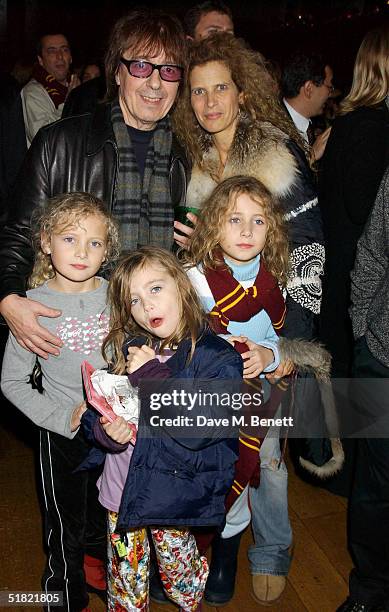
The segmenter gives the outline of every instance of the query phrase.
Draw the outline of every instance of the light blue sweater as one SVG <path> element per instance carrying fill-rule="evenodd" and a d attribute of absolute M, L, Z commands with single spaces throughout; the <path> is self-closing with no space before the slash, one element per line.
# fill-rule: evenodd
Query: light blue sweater
<path fill-rule="evenodd" d="M 254 342 L 272 350 L 274 354 L 274 361 L 264 371 L 265 373 L 274 371 L 278 366 L 280 362 L 279 353 L 277 347 L 278 337 L 266 312 L 262 310 L 248 321 L 242 322 L 231 321 L 228 327 L 228 331 L 233 335 L 242 335 L 247 337 Z M 190 268 L 187 273 L 200 298 L 204 308 L 208 312 L 211 310 L 215 303 L 213 296 L 206 279 L 201 269 L 197 268 Z M 258 255 L 253 262 L 238 266 L 226 258 L 225 261 L 231 269 L 235 278 L 245 289 L 253 285 L 259 270 L 260 260 L 260 255 Z"/>

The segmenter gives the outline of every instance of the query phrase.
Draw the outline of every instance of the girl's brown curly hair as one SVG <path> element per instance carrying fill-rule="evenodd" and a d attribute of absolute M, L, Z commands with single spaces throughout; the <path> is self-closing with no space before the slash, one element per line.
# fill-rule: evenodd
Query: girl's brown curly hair
<path fill-rule="evenodd" d="M 262 206 L 266 220 L 268 224 L 268 229 L 265 246 L 261 254 L 268 270 L 282 285 L 286 285 L 289 262 L 288 244 L 285 227 L 279 207 L 274 198 L 261 182 L 252 177 L 236 176 L 223 181 L 216 187 L 203 206 L 191 239 L 188 252 L 183 254 L 183 259 L 186 265 L 200 265 L 204 268 L 216 269 L 222 267 L 227 267 L 223 260 L 217 259 L 217 253 L 220 247 L 219 243 L 228 213 L 234 210 L 238 195 L 247 194 L 255 201 Z"/>
<path fill-rule="evenodd" d="M 138 325 L 131 314 L 131 298 L 130 287 L 133 274 L 149 265 L 153 265 L 161 268 L 167 272 L 175 281 L 180 302 L 181 319 L 178 327 L 171 336 L 163 341 L 160 348 L 179 344 L 183 339 L 187 338 L 191 340 L 191 349 L 189 357 L 189 362 L 193 355 L 196 343 L 206 323 L 206 316 L 195 290 L 191 284 L 187 275 L 177 259 L 173 254 L 163 249 L 152 246 L 148 247 L 144 246 L 123 257 L 119 262 L 110 279 L 108 293 L 108 303 L 110 307 L 110 330 L 103 343 L 102 350 L 104 358 L 110 365 L 114 373 L 121 374 L 125 373 L 126 361 L 122 351 L 123 343 L 127 338 L 141 335 L 146 337 L 150 346 L 155 338 L 152 334 Z"/>
<path fill-rule="evenodd" d="M 203 65 L 209 62 L 221 62 L 229 69 L 233 81 L 237 87 L 239 93 L 243 92 L 244 98 L 240 107 L 241 115 L 246 121 L 259 123 L 268 122 L 281 130 L 301 146 L 305 151 L 305 145 L 301 136 L 281 106 L 276 94 L 277 87 L 275 81 L 266 68 L 266 60 L 260 53 L 252 50 L 244 41 L 224 32 L 218 32 L 205 39 L 193 44 L 189 51 L 189 58 L 186 84 L 172 116 L 174 132 L 185 147 L 190 157 L 202 168 L 204 154 L 212 145 L 212 136 L 203 129 L 198 123 L 191 106 L 191 97 L 190 76 L 194 67 Z"/>
<path fill-rule="evenodd" d="M 49 240 L 52 233 L 61 232 L 72 226 L 77 225 L 82 218 L 94 215 L 100 216 L 107 226 L 106 255 L 104 265 L 111 264 L 120 256 L 120 246 L 118 226 L 100 199 L 88 193 L 82 192 L 73 192 L 56 196 L 48 200 L 42 207 L 34 211 L 31 222 L 33 247 L 35 252 L 35 264 L 27 285 L 31 288 L 38 287 L 48 280 L 55 277 L 55 273 L 51 263 L 51 256 L 42 250 L 42 240 Z"/>

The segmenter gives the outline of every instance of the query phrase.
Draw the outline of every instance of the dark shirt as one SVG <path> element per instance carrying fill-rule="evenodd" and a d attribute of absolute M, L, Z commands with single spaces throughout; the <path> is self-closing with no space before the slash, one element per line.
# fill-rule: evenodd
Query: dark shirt
<path fill-rule="evenodd" d="M 104 100 L 106 89 L 106 83 L 104 75 L 90 80 L 73 89 L 66 99 L 62 113 L 62 118 L 88 113 L 93 113 L 95 110 L 98 103 Z"/>
<path fill-rule="evenodd" d="M 0 77 L 0 226 L 5 222 L 8 210 L 8 198 L 15 182 L 19 170 L 24 158 L 27 148 L 22 106 L 20 95 L 20 85 L 9 75 L 1 74 Z"/>
<path fill-rule="evenodd" d="M 154 134 L 154 130 L 139 130 L 130 126 L 127 126 L 129 135 L 133 146 L 134 151 L 137 161 L 139 172 L 142 179 L 143 179 L 144 171 L 148 148 Z"/>

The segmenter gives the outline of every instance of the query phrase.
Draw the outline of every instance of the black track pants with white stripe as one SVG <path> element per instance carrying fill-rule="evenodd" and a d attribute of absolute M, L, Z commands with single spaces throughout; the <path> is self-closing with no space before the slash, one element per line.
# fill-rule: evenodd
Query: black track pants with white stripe
<path fill-rule="evenodd" d="M 47 556 L 47 563 L 42 579 L 42 588 L 45 592 L 56 591 L 63 591 L 63 607 L 49 607 L 50 612 L 79 612 L 88 605 L 88 599 L 83 568 L 84 553 L 105 560 L 106 552 L 106 512 L 99 504 L 96 483 L 100 470 L 74 472 L 87 455 L 89 449 L 80 432 L 71 440 L 60 435 L 41 429 L 40 436 L 40 460 L 44 508 L 44 538 Z"/>

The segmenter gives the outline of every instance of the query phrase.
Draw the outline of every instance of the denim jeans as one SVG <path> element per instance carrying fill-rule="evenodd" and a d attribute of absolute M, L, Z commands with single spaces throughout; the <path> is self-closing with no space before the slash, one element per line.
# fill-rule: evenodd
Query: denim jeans
<path fill-rule="evenodd" d="M 260 486 L 256 489 L 251 487 L 249 494 L 252 516 L 252 527 L 255 544 L 250 547 L 248 553 L 251 574 L 288 575 L 290 562 L 289 548 L 292 542 L 292 533 L 288 513 L 288 499 L 287 495 L 288 477 L 287 469 L 283 461 L 279 464 L 281 453 L 277 428 L 271 428 L 262 445 L 260 452 L 261 463 Z"/>

